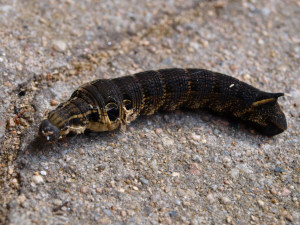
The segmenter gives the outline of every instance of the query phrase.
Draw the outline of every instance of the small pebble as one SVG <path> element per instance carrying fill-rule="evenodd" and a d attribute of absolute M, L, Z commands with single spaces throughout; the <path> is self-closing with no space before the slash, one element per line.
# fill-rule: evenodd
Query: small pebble
<path fill-rule="evenodd" d="M 191 206 L 191 203 L 187 201 L 183 201 L 183 205 L 187 207 Z"/>
<path fill-rule="evenodd" d="M 251 79 L 251 75 L 249 74 L 245 74 L 244 73 L 243 78 L 245 81 L 249 81 Z"/>
<path fill-rule="evenodd" d="M 194 155 L 192 158 L 193 161 L 200 163 L 202 162 L 202 157 L 199 155 Z"/>
<path fill-rule="evenodd" d="M 11 166 L 9 166 L 8 170 L 8 174 L 12 175 L 14 171 L 14 168 Z"/>
<path fill-rule="evenodd" d="M 26 196 L 23 194 L 22 194 L 17 198 L 20 204 L 24 202 L 26 200 Z"/>
<path fill-rule="evenodd" d="M 81 193 L 86 194 L 88 191 L 88 187 L 85 186 L 80 189 Z"/>
<path fill-rule="evenodd" d="M 153 210 L 149 207 L 146 206 L 144 209 L 144 211 L 145 215 L 149 216 L 153 214 Z"/>
<path fill-rule="evenodd" d="M 174 180 L 175 185 L 176 184 L 180 184 L 181 182 L 181 180 L 176 178 Z"/>
<path fill-rule="evenodd" d="M 227 180 L 224 180 L 224 184 L 229 185 L 231 184 L 231 182 Z"/>
<path fill-rule="evenodd" d="M 178 216 L 178 212 L 175 210 L 173 210 L 169 212 L 170 217 L 176 218 Z"/>
<path fill-rule="evenodd" d="M 47 174 L 47 172 L 45 171 L 40 171 L 40 173 L 42 176 L 46 176 Z"/>
<path fill-rule="evenodd" d="M 222 199 L 220 199 L 223 204 L 227 204 L 226 205 L 231 203 L 231 201 L 228 197 L 224 196 L 222 197 L 220 198 Z"/>
<path fill-rule="evenodd" d="M 181 205 L 181 201 L 179 199 L 175 199 L 176 206 L 177 205 Z"/>
<path fill-rule="evenodd" d="M 216 200 L 215 196 L 213 194 L 209 194 L 208 193 L 207 198 L 210 203 L 214 203 Z"/>
<path fill-rule="evenodd" d="M 264 206 L 264 202 L 262 200 L 258 199 L 257 201 L 260 207 L 263 207 Z"/>
<path fill-rule="evenodd" d="M 50 102 L 51 107 L 52 106 L 55 106 L 59 104 L 59 102 L 55 100 L 52 99 Z"/>
<path fill-rule="evenodd" d="M 275 173 L 282 173 L 286 171 L 281 167 L 279 166 L 276 166 L 274 170 Z"/>
<path fill-rule="evenodd" d="M 263 45 L 264 43 L 265 42 L 261 39 L 259 39 L 258 42 L 259 45 Z"/>
<path fill-rule="evenodd" d="M 111 210 L 105 209 L 102 210 L 105 215 L 110 216 L 112 215 Z"/>
<path fill-rule="evenodd" d="M 230 216 L 229 215 L 226 219 L 227 224 L 228 223 L 232 223 L 232 217 Z"/>
<path fill-rule="evenodd" d="M 193 139 L 195 141 L 200 141 L 201 140 L 201 136 L 194 133 L 192 133 L 190 137 L 192 138 L 190 139 Z"/>
<path fill-rule="evenodd" d="M 156 128 L 158 129 L 155 129 L 155 132 L 157 135 L 162 133 L 164 131 L 160 128 Z"/>
<path fill-rule="evenodd" d="M 232 72 L 235 72 L 238 68 L 235 64 L 231 64 L 229 67 Z"/>
<path fill-rule="evenodd" d="M 271 188 L 270 191 L 271 194 L 276 195 L 277 193 L 275 189 L 273 188 Z"/>
<path fill-rule="evenodd" d="M 32 176 L 32 181 L 36 184 L 40 184 L 44 182 L 43 177 L 39 175 L 36 175 Z"/>
<path fill-rule="evenodd" d="M 22 71 L 23 67 L 21 64 L 18 64 L 16 67 L 16 68 L 18 71 Z"/>
<path fill-rule="evenodd" d="M 19 118 L 18 122 L 19 120 L 19 124 L 20 124 L 25 127 L 29 127 L 29 126 L 28 122 L 24 119 L 23 118 Z"/>
<path fill-rule="evenodd" d="M 134 186 L 132 186 L 132 189 L 138 191 L 140 189 L 138 187 Z"/>
<path fill-rule="evenodd" d="M 11 127 L 15 127 L 16 125 L 14 121 L 14 118 L 10 118 L 8 122 L 8 126 Z"/>
<path fill-rule="evenodd" d="M 53 204 L 57 206 L 61 206 L 62 205 L 62 201 L 59 199 L 54 199 L 53 202 Z"/>
<path fill-rule="evenodd" d="M 179 197 L 186 197 L 187 194 L 185 190 L 181 189 L 178 189 L 177 194 Z"/>
<path fill-rule="evenodd" d="M 126 211 L 122 210 L 121 209 L 120 214 L 123 218 L 124 217 L 127 215 Z"/>
<path fill-rule="evenodd" d="M 67 45 L 64 41 L 60 40 L 54 40 L 53 43 L 53 49 L 58 52 L 65 52 L 67 48 Z"/>
<path fill-rule="evenodd" d="M 126 184 L 130 184 L 132 182 L 128 179 L 126 179 L 125 182 Z"/>
<path fill-rule="evenodd" d="M 82 148 L 78 148 L 77 152 L 81 155 L 83 155 L 85 153 L 83 149 Z"/>
<path fill-rule="evenodd" d="M 180 177 L 180 173 L 176 172 L 174 172 L 170 175 L 173 177 Z"/>
<path fill-rule="evenodd" d="M 272 200 L 271 198 L 271 202 L 274 204 L 277 204 L 278 200 L 277 202 L 277 199 L 273 198 Z"/>
<path fill-rule="evenodd" d="M 251 215 L 251 220 L 253 221 L 257 221 L 259 219 L 253 215 Z"/>
<path fill-rule="evenodd" d="M 289 189 L 285 188 L 284 187 L 281 193 L 282 194 L 280 195 L 285 197 L 290 195 L 291 193 L 291 191 Z"/>
<path fill-rule="evenodd" d="M 167 147 L 168 146 L 170 146 L 174 144 L 174 140 L 170 138 L 166 137 L 162 138 L 162 144 Z"/>
<path fill-rule="evenodd" d="M 289 214 L 288 213 L 285 217 L 287 221 L 288 220 L 289 222 L 293 222 L 293 217 Z M 299 222 L 299 221 L 298 220 L 298 222 Z"/>
<path fill-rule="evenodd" d="M 199 170 L 199 165 L 196 163 L 192 163 L 191 165 L 190 163 L 190 168 L 189 172 L 194 175 L 200 175 L 201 173 L 200 168 Z"/>
<path fill-rule="evenodd" d="M 295 104 L 300 105 L 300 89 L 292 89 L 289 93 L 289 94 L 291 97 L 294 103 L 295 101 Z"/>
<path fill-rule="evenodd" d="M 262 7 L 262 13 L 265 17 L 270 16 L 268 15 L 272 12 L 271 11 L 269 8 L 264 7 L 263 9 Z"/>
<path fill-rule="evenodd" d="M 146 179 L 144 178 L 143 178 L 139 178 L 140 182 L 146 185 L 150 182 Z"/>

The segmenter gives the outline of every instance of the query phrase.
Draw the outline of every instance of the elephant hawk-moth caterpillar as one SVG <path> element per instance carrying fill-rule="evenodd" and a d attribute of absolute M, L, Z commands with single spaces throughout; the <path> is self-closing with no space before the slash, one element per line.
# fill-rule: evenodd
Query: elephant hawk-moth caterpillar
<path fill-rule="evenodd" d="M 150 115 L 158 111 L 172 111 L 176 109 L 198 109 L 202 108 L 210 110 L 217 113 L 233 117 L 248 123 L 253 126 L 264 135 L 271 136 L 276 135 L 286 130 L 287 126 L 285 116 L 277 102 L 278 97 L 283 96 L 283 93 L 270 93 L 262 91 L 254 87 L 227 75 L 202 69 L 185 69 L 173 68 L 142 72 L 130 76 L 126 76 L 113 79 L 99 79 L 82 85 L 73 93 L 67 102 L 61 104 L 54 110 L 49 112 L 47 118 L 41 122 L 39 129 L 39 135 L 44 139 L 48 141 L 53 141 L 66 136 L 71 133 L 79 134 L 85 131 L 99 132 L 106 131 L 110 131 L 127 124 L 136 119 L 138 115 Z"/>

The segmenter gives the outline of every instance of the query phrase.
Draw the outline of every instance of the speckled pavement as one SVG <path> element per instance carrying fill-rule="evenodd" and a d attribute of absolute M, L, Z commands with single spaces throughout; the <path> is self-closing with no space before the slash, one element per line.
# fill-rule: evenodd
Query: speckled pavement
<path fill-rule="evenodd" d="M 1 0 L 0 5 L 0 144 L 0 224 L 269 224 L 300 224 L 299 195 L 300 188 L 299 165 L 300 93 L 300 3 L 296 0 L 229 0 L 203 1 L 191 0 L 103 1 L 89 0 L 83 1 L 69 0 L 21 1 Z M 127 131 L 118 131 L 91 136 L 80 135 L 52 145 L 46 145 L 37 138 L 37 127 L 47 111 L 55 108 L 58 103 L 65 101 L 80 84 L 99 78 L 112 78 L 147 70 L 171 67 L 192 67 L 208 69 L 231 75 L 263 90 L 287 93 L 279 101 L 288 119 L 288 130 L 272 138 L 265 137 L 243 125 L 205 112 L 186 112 L 160 113 L 147 117 L 141 117 L 127 127 Z"/>

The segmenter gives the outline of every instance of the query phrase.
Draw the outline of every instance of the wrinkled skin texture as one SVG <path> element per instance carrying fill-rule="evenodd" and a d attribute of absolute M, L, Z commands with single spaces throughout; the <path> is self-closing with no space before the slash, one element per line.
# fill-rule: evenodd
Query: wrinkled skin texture
<path fill-rule="evenodd" d="M 72 133 L 78 134 L 87 131 L 98 132 L 114 130 L 133 121 L 139 115 L 150 115 L 158 111 L 172 111 L 176 109 L 207 109 L 222 115 L 231 116 L 251 125 L 263 134 L 269 136 L 277 135 L 287 129 L 287 125 L 285 116 L 277 102 L 278 97 L 283 96 L 283 93 L 272 93 L 264 92 L 232 77 L 223 74 L 201 69 L 180 69 L 175 68 L 153 71 L 148 71 L 128 76 L 117 78 L 111 80 L 105 79 L 99 79 L 83 85 L 74 92 L 68 101 L 60 105 L 54 110 L 49 113 L 47 119 L 43 120 L 39 129 L 39 134 L 45 141 L 54 141 Z"/>

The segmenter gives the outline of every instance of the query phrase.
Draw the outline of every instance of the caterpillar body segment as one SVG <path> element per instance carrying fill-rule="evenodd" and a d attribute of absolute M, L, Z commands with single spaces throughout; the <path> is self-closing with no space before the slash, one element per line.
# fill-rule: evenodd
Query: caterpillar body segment
<path fill-rule="evenodd" d="M 283 93 L 270 93 L 262 91 L 254 87 L 227 75 L 202 69 L 184 69 L 174 68 L 154 71 L 148 71 L 135 74 L 131 76 L 126 76 L 113 79 L 100 79 L 84 84 L 75 91 L 67 102 L 61 104 L 54 110 L 49 113 L 46 119 L 42 121 L 39 130 L 40 136 L 48 141 L 56 140 L 71 133 L 79 134 L 87 130 L 95 132 L 110 131 L 118 128 L 129 123 L 134 120 L 140 115 L 150 115 L 158 111 L 172 111 L 176 109 L 196 109 L 205 108 L 217 113 L 237 118 L 252 125 L 263 134 L 270 136 L 276 135 L 286 130 L 287 126 L 285 116 L 277 102 L 278 97 L 283 96 Z"/>

